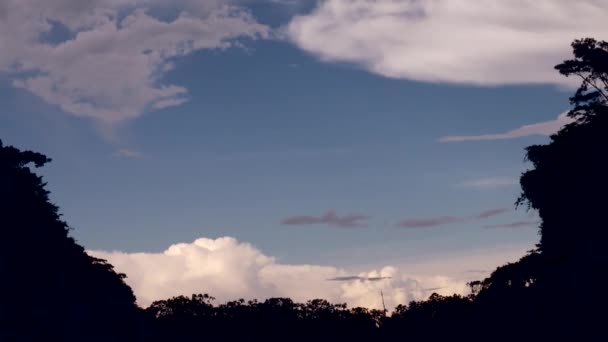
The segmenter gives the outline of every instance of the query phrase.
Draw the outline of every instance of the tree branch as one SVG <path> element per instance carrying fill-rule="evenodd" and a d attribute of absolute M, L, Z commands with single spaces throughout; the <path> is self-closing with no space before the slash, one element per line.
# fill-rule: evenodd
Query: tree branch
<path fill-rule="evenodd" d="M 590 81 L 588 77 L 586 77 L 581 73 L 577 73 L 575 74 L 582 78 L 584 83 L 591 86 L 608 102 L 608 94 L 604 92 L 601 88 L 596 85 L 595 82 Z"/>

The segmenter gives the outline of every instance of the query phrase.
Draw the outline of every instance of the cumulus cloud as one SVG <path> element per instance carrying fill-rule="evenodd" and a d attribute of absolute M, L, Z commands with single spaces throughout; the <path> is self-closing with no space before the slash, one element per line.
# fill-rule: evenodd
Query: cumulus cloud
<path fill-rule="evenodd" d="M 172 68 L 176 58 L 204 49 L 223 49 L 233 46 L 238 38 L 254 39 L 269 36 L 269 28 L 256 22 L 248 11 L 224 4 L 228 1 L 195 1 L 179 0 L 173 4 L 183 9 L 175 18 L 160 18 L 151 14 L 153 9 L 168 7 L 167 3 L 157 0 L 105 0 L 83 1 L 69 0 L 47 1 L 25 0 L 5 0 L 0 3 L 0 72 L 9 73 L 14 79 L 13 86 L 25 89 L 42 98 L 48 103 L 60 106 L 63 111 L 77 116 L 88 117 L 107 123 L 114 123 L 137 117 L 146 111 L 180 105 L 187 100 L 187 89 L 182 86 L 164 83 L 163 78 Z M 60 27 L 69 32 L 68 37 L 60 37 L 54 32 Z"/>
<path fill-rule="evenodd" d="M 335 210 L 331 210 L 319 217 L 313 216 L 295 216 L 287 218 L 281 221 L 281 224 L 286 225 L 327 225 L 342 228 L 362 228 L 367 227 L 367 224 L 361 221 L 369 220 L 370 216 L 362 214 L 350 214 L 340 217 L 336 214 Z"/>
<path fill-rule="evenodd" d="M 444 216 L 429 218 L 421 218 L 407 219 L 400 221 L 397 225 L 398 227 L 407 228 L 426 228 L 465 222 L 482 219 L 485 219 L 502 214 L 512 211 L 510 208 L 497 208 L 488 210 L 487 210 L 475 215 L 462 217 L 452 216 Z"/>
<path fill-rule="evenodd" d="M 461 187 L 467 188 L 482 189 L 488 189 L 509 186 L 517 185 L 519 181 L 515 178 L 503 177 L 490 177 L 488 178 L 482 178 L 463 182 L 458 185 Z"/>
<path fill-rule="evenodd" d="M 557 133 L 562 127 L 575 121 L 575 119 L 567 116 L 567 111 L 558 116 L 555 120 L 551 120 L 543 122 L 526 125 L 520 127 L 504 133 L 486 134 L 478 135 L 446 136 L 439 139 L 440 142 L 454 142 L 473 141 L 496 140 L 504 140 L 536 135 L 543 135 L 548 136 Z"/>
<path fill-rule="evenodd" d="M 483 227 L 487 229 L 491 229 L 510 228 L 520 228 L 537 226 L 541 223 L 540 222 L 536 220 L 537 221 L 520 221 L 509 223 L 504 224 L 484 225 Z"/>
<path fill-rule="evenodd" d="M 608 28 L 604 20 L 608 14 L 608 2 L 596 0 L 524 0 L 518 1 L 486 0 L 324 0 L 311 13 L 294 17 L 287 28 L 287 34 L 296 45 L 324 60 L 354 63 L 374 73 L 389 77 L 426 81 L 491 85 L 530 83 L 561 83 L 565 80 L 553 70 L 553 66 L 570 56 L 569 44 L 576 38 L 608 36 Z"/>
<path fill-rule="evenodd" d="M 274 258 L 266 255 L 250 244 L 240 242 L 233 238 L 224 237 L 216 239 L 200 238 L 191 243 L 174 244 L 161 253 L 132 253 L 97 251 L 89 251 L 93 256 L 105 259 L 115 266 L 116 270 L 127 274 L 127 282 L 133 289 L 140 305 L 147 306 L 153 301 L 183 294 L 208 293 L 222 301 L 232 300 L 240 298 L 252 298 L 263 299 L 273 297 L 289 297 L 297 301 L 304 301 L 316 298 L 322 298 L 335 302 L 371 308 L 382 308 L 380 290 L 383 291 L 387 307 L 391 308 L 399 304 L 415 300 L 426 299 L 436 288 L 440 294 L 464 293 L 468 291 L 465 281 L 439 275 L 430 275 L 418 276 L 406 273 L 390 266 L 359 273 L 356 278 L 348 279 L 350 273 L 343 269 L 330 266 L 281 264 Z M 344 279 L 340 282 L 326 280 Z"/>

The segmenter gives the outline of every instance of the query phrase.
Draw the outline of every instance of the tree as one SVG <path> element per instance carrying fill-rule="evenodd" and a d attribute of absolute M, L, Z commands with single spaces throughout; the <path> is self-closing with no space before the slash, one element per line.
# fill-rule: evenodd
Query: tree
<path fill-rule="evenodd" d="M 608 162 L 605 157 L 608 149 L 608 43 L 589 39 L 574 41 L 573 46 L 575 58 L 558 65 L 556 69 L 565 76 L 579 76 L 582 80 L 582 84 L 570 100 L 574 107 L 567 115 L 577 120 L 551 137 L 551 142 L 546 145 L 535 145 L 527 148 L 527 159 L 532 162 L 534 168 L 524 173 L 521 178 L 522 193 L 517 204 L 527 203 L 529 207 L 537 209 L 542 220 L 540 249 L 545 256 L 555 261 L 591 253 L 596 254 L 603 249 L 607 235 L 603 210 L 607 203 L 605 194 L 608 189 Z"/>
<path fill-rule="evenodd" d="M 84 341 L 133 340 L 136 321 L 137 309 L 132 291 L 124 282 L 124 275 L 116 273 L 106 261 L 89 256 L 69 235 L 69 227 L 60 217 L 57 206 L 51 204 L 42 178 L 32 171 L 31 167 L 39 168 L 52 160 L 39 153 L 19 150 L 10 146 L 4 146 L 0 140 L 0 232 L 1 236 L 0 259 L 2 304 L 0 308 L 0 341 L 37 341 L 46 340 L 69 341 Z"/>
<path fill-rule="evenodd" d="M 541 314 L 545 321 L 547 330 L 559 330 L 558 334 L 584 340 L 598 338 L 602 315 L 597 314 L 608 304 L 603 296 L 596 296 L 592 300 L 581 293 L 597 294 L 603 292 L 603 274 L 608 267 L 608 256 L 604 253 L 608 232 L 604 211 L 608 202 L 606 195 L 608 190 L 608 80 L 608 43 L 588 38 L 573 42 L 574 58 L 555 67 L 562 75 L 579 77 L 582 83 L 570 101 L 574 108 L 567 114 L 576 120 L 552 136 L 549 144 L 528 146 L 526 157 L 533 165 L 532 169 L 523 173 L 520 181 L 523 192 L 517 203 L 537 210 L 542 220 L 540 231 L 541 238 L 538 246 L 543 261 L 535 264 L 543 266 L 537 273 L 538 282 L 536 286 Z"/>
<path fill-rule="evenodd" d="M 406 335 L 412 339 L 422 339 L 434 341 L 442 341 L 449 338 L 458 339 L 463 339 L 465 336 L 470 337 L 470 332 L 464 333 L 466 326 L 471 320 L 472 303 L 472 298 L 457 295 L 445 296 L 434 293 L 425 301 L 411 301 L 408 306 L 402 305 L 397 306 L 387 323 L 385 329 L 385 336 L 391 337 Z"/>
<path fill-rule="evenodd" d="M 608 234 L 604 213 L 607 203 L 606 194 L 608 190 L 608 97 L 608 43 L 587 38 L 572 42 L 574 58 L 557 65 L 556 69 L 566 77 L 579 77 L 582 83 L 570 100 L 573 107 L 567 114 L 576 120 L 551 136 L 549 144 L 528 146 L 526 156 L 533 168 L 523 173 L 520 180 L 522 192 L 516 203 L 538 211 L 542 222 L 540 226 L 540 242 L 535 249 L 516 262 L 499 267 L 486 279 L 469 283 L 475 296 L 472 319 L 480 328 L 477 340 L 498 331 L 502 333 L 493 340 L 602 340 L 608 337 L 602 330 L 605 309 L 608 304 L 605 296 L 597 295 L 603 292 L 603 274 L 608 267 L 608 256 L 603 252 Z"/>

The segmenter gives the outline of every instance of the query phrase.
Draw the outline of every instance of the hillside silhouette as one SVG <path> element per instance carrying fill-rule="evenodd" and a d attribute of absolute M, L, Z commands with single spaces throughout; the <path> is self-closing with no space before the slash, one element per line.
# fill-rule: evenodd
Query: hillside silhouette
<path fill-rule="evenodd" d="M 567 114 L 576 120 L 551 137 L 548 144 L 528 146 L 525 157 L 533 166 L 521 176 L 521 196 L 514 204 L 538 211 L 541 220 L 539 244 L 518 261 L 498 267 L 488 278 L 470 283 L 471 294 L 447 296 L 434 294 L 427 300 L 401 304 L 391 312 L 361 308 L 352 308 L 318 299 L 298 304 L 287 298 L 273 298 L 260 302 L 240 299 L 217 305 L 209 294 L 197 294 L 158 300 L 145 309 L 137 307 L 134 294 L 124 281 L 125 276 L 114 271 L 112 265 L 91 256 L 69 236 L 69 227 L 60 217 L 57 206 L 51 203 L 43 179 L 33 171 L 51 161 L 45 155 L 0 144 L 0 214 L 1 230 L 0 266 L 3 273 L 0 289 L 3 296 L 0 308 L 0 341 L 193 341 L 216 340 L 313 341 L 439 340 L 451 339 L 473 341 L 607 341 L 608 337 L 605 327 L 607 301 L 603 288 L 608 259 L 604 249 L 607 236 L 605 213 L 608 189 L 608 43 L 588 38 L 572 43 L 574 57 L 555 67 L 565 77 L 578 77 L 582 84 L 571 98 L 572 110 Z"/>

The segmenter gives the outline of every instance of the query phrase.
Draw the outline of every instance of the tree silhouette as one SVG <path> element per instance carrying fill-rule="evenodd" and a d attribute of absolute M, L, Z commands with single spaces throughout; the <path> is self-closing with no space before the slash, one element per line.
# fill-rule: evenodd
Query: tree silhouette
<path fill-rule="evenodd" d="M 466 325 L 471 319 L 471 314 L 473 302 L 471 297 L 463 297 L 458 295 L 448 296 L 442 296 L 434 292 L 427 301 L 413 301 L 406 305 L 398 305 L 389 319 L 384 328 L 383 336 L 389 339 L 399 336 L 403 336 L 407 335 L 409 338 L 418 340 L 422 339 L 434 341 L 444 340 L 447 338 L 458 338 L 461 334 Z"/>
<path fill-rule="evenodd" d="M 449 339 L 473 341 L 542 341 L 546 340 L 599 341 L 608 340 L 604 327 L 608 302 L 603 292 L 604 273 L 608 267 L 608 257 L 604 251 L 608 235 L 604 214 L 608 186 L 608 43 L 587 38 L 573 42 L 574 58 L 555 67 L 562 75 L 580 77 L 582 84 L 571 98 L 573 109 L 567 114 L 576 120 L 551 136 L 549 144 L 528 146 L 526 156 L 533 167 L 521 175 L 522 194 L 516 203 L 537 210 L 542 220 L 539 245 L 518 261 L 498 267 L 488 278 L 470 283 L 471 296 L 442 296 L 435 293 L 427 300 L 397 306 L 389 318 L 384 310 L 353 308 L 319 299 L 297 303 L 288 298 L 272 298 L 262 301 L 240 299 L 215 306 L 214 298 L 206 294 L 179 296 L 155 302 L 143 312 L 137 308 L 132 290 L 124 283 L 125 275 L 116 273 L 110 264 L 90 256 L 69 235 L 69 227 L 60 218 L 57 207 L 50 202 L 42 178 L 32 171 L 51 161 L 45 155 L 0 144 L 0 267 L 2 271 L 0 313 L 0 341 L 199 341 L 203 340 L 324 341 L 391 341 L 403 339 L 437 341 Z"/>
<path fill-rule="evenodd" d="M 543 320 L 545 330 L 554 332 L 556 336 L 595 339 L 601 334 L 598 329 L 604 316 L 598 314 L 598 308 L 606 308 L 606 300 L 601 296 L 590 299 L 580 293 L 602 293 L 603 274 L 608 267 L 608 257 L 604 251 L 608 235 L 604 211 L 607 203 L 606 194 L 608 190 L 608 162 L 606 158 L 608 148 L 608 43 L 588 38 L 574 41 L 573 46 L 574 58 L 557 65 L 556 69 L 566 77 L 574 76 L 581 79 L 581 85 L 570 99 L 573 109 L 567 114 L 576 120 L 551 136 L 549 144 L 528 146 L 526 157 L 533 165 L 532 169 L 523 173 L 520 181 L 523 192 L 517 202 L 537 210 L 542 221 L 540 229 L 539 257 L 533 262 L 521 263 L 512 267 L 523 269 L 525 274 L 534 278 L 536 282 L 534 289 L 540 316 Z"/>
<path fill-rule="evenodd" d="M 526 203 L 532 208 L 537 209 L 542 220 L 540 249 L 546 257 L 556 260 L 577 256 L 602 249 L 606 236 L 606 230 L 602 224 L 605 220 L 603 210 L 606 204 L 605 195 L 608 188 L 608 163 L 604 157 L 608 146 L 606 132 L 608 125 L 608 43 L 596 41 L 592 39 L 584 39 L 573 42 L 575 59 L 566 61 L 555 68 L 564 75 L 581 77 L 582 84 L 570 100 L 574 107 L 567 115 L 577 120 L 551 137 L 551 143 L 544 145 L 535 145 L 527 148 L 527 158 L 535 168 L 524 173 L 521 178 L 522 194 L 518 202 L 520 204 Z"/>
<path fill-rule="evenodd" d="M 157 318 L 157 332 L 158 340 L 187 341 L 197 341 L 203 338 L 233 340 L 294 341 L 374 340 L 380 338 L 380 328 L 384 315 L 383 311 L 360 308 L 347 309 L 346 304 L 334 304 L 322 299 L 316 299 L 301 303 L 296 303 L 288 298 L 270 298 L 262 302 L 255 300 L 246 301 L 241 299 L 216 306 L 212 305 L 213 298 L 207 295 L 195 294 L 190 297 L 180 296 L 155 302 L 145 310 Z"/>
<path fill-rule="evenodd" d="M 134 295 L 129 287 L 123 281 L 124 275 L 114 272 L 112 266 L 104 261 L 90 256 L 69 235 L 69 226 L 60 219 L 57 206 L 50 203 L 43 179 L 31 170 L 31 166 L 38 168 L 51 161 L 45 155 L 29 151 L 21 151 L 13 147 L 3 145 L 0 140 L 0 224 L 2 236 L 0 250 L 0 269 L 2 273 L 0 288 L 3 298 L 0 307 L 0 341 L 41 341 L 46 340 L 69 341 L 100 341 L 132 339 L 136 323 L 133 319 L 137 312 Z"/>

